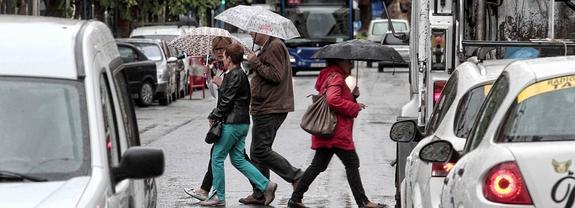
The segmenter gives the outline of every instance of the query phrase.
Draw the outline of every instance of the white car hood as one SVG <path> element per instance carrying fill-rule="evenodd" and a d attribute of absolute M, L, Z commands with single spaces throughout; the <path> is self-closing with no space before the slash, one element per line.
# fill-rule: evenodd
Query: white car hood
<path fill-rule="evenodd" d="M 79 200 L 88 183 L 90 178 L 86 176 L 73 178 L 67 181 L 41 182 L 21 182 L 17 183 L 5 182 L 0 182 L 0 207 L 16 207 L 20 208 L 29 207 L 75 207 Z"/>

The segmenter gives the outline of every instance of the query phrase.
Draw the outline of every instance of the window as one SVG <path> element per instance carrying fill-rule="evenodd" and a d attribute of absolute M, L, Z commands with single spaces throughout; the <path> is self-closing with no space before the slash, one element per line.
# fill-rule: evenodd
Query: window
<path fill-rule="evenodd" d="M 455 113 L 454 126 L 454 131 L 456 136 L 462 138 L 467 138 L 470 132 L 478 112 L 486 96 L 489 92 L 492 86 L 493 85 L 489 84 L 473 88 L 461 97 L 459 104 Z"/>
<path fill-rule="evenodd" d="M 118 46 L 118 47 L 120 54 L 121 57 L 124 62 L 124 63 L 128 63 L 133 62 L 139 60 L 137 59 L 137 55 L 136 53 L 132 48 L 124 46 Z"/>
<path fill-rule="evenodd" d="M 391 31 L 389 28 L 388 30 L 389 24 L 386 20 L 385 22 L 378 22 L 373 24 L 372 36 L 373 35 L 386 35 L 389 29 L 390 33 Z M 393 26 L 395 31 L 398 32 L 404 32 L 408 30 L 407 27 L 406 23 L 402 22 L 398 22 L 392 21 Z"/>
<path fill-rule="evenodd" d="M 478 114 L 476 122 L 472 128 L 471 132 L 466 143 L 464 151 L 468 152 L 476 148 L 480 144 L 482 139 L 494 116 L 508 92 L 509 88 L 508 74 L 504 71 L 501 76 L 497 79 L 492 88 L 485 101 L 481 107 Z"/>
<path fill-rule="evenodd" d="M 458 77 L 458 73 L 454 72 L 449 79 L 447 83 L 442 91 L 439 99 L 432 113 L 427 130 L 427 135 L 429 135 L 436 131 L 439 125 L 445 116 L 445 115 L 455 99 L 457 93 Z"/>
<path fill-rule="evenodd" d="M 540 81 L 524 89 L 517 97 L 508 110 L 497 137 L 496 142 L 506 143 L 507 142 L 531 142 L 554 141 L 571 141 L 575 140 L 575 128 L 573 128 L 575 121 L 575 89 L 575 76 L 563 77 Z"/>
<path fill-rule="evenodd" d="M 143 52 L 145 56 L 154 61 L 159 61 L 163 60 L 163 57 L 162 52 L 159 46 L 155 44 L 149 43 L 131 43 L 134 45 Z"/>
<path fill-rule="evenodd" d="M 43 78 L 0 77 L 0 137 L 0 170 L 9 171 L 47 179 L 51 181 L 66 180 L 74 177 L 89 175 L 91 165 L 89 128 L 85 97 L 85 89 L 82 82 L 67 80 L 58 80 Z"/>
<path fill-rule="evenodd" d="M 108 160 L 110 167 L 114 167 L 118 165 L 120 160 L 121 152 L 119 138 L 117 129 L 117 125 L 115 121 L 115 117 L 111 92 L 110 87 L 105 74 L 101 74 L 100 79 L 100 88 L 103 117 L 103 122 L 105 130 L 105 141 L 107 152 Z"/>
<path fill-rule="evenodd" d="M 139 146 L 140 144 L 138 128 L 133 104 L 133 100 L 129 97 L 127 80 L 124 72 L 123 68 L 118 68 L 113 71 L 114 77 L 113 77 L 120 105 L 120 109 L 122 116 L 122 120 L 129 146 Z"/>

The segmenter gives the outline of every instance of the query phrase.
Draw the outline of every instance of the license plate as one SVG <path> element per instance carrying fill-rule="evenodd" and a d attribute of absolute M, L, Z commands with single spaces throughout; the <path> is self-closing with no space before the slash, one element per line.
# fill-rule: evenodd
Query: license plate
<path fill-rule="evenodd" d="M 322 67 L 326 67 L 326 63 L 311 63 L 310 66 L 313 67 L 319 67 L 317 68 Z"/>

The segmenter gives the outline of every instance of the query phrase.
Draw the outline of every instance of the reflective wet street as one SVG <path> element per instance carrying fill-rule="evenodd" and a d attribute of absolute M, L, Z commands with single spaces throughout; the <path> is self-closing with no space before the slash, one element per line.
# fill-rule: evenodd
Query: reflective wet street
<path fill-rule="evenodd" d="M 217 102 L 206 89 L 206 98 L 202 100 L 202 91 L 195 91 L 191 101 L 188 97 L 179 100 L 166 107 L 156 103 L 149 107 L 136 109 L 141 137 L 143 145 L 163 149 L 166 157 L 166 169 L 164 175 L 156 179 L 158 188 L 158 207 L 199 207 L 197 200 L 190 197 L 182 190 L 185 188 L 198 187 L 206 170 L 211 146 L 203 142 L 208 126 L 207 116 Z M 399 113 L 400 107 L 409 100 L 407 68 L 397 68 L 398 73 L 392 74 L 390 68 L 386 68 L 386 73 L 378 73 L 376 68 L 365 68 L 365 63 L 361 63 L 359 71 L 359 86 L 361 94 L 358 100 L 368 106 L 355 121 L 354 138 L 361 164 L 360 171 L 365 191 L 370 200 L 390 206 L 394 206 L 394 170 L 391 164 L 395 157 L 395 143 L 389 139 L 389 129 Z M 274 150 L 285 156 L 294 166 L 304 169 L 309 165 L 313 157 L 314 151 L 310 149 L 310 136 L 299 127 L 300 120 L 311 99 L 305 96 L 315 92 L 314 87 L 317 72 L 300 72 L 294 79 L 294 89 L 296 110 L 288 116 L 278 133 L 274 146 Z M 326 171 L 319 175 L 305 195 L 303 201 L 308 207 L 357 207 L 347 183 L 344 166 L 335 156 Z M 251 187 L 247 179 L 230 164 L 229 159 L 225 162 L 226 174 L 226 207 L 251 207 L 239 204 L 238 199 L 251 194 Z M 272 173 L 271 180 L 279 184 L 275 200 L 270 204 L 274 207 L 286 207 L 292 192 L 292 185 Z M 246 140 L 246 149 L 248 153 L 251 140 L 251 130 Z"/>

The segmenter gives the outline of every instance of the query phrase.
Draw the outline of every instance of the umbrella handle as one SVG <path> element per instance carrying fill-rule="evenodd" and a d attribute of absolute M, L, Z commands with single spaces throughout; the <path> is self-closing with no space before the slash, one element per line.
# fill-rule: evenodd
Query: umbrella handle
<path fill-rule="evenodd" d="M 355 87 L 359 86 L 358 85 L 359 75 L 358 64 L 356 60 L 355 62 L 356 68 L 356 72 Z"/>
<path fill-rule="evenodd" d="M 256 41 L 257 33 L 254 33 L 254 38 L 253 38 L 251 51 L 254 51 L 255 41 Z"/>

